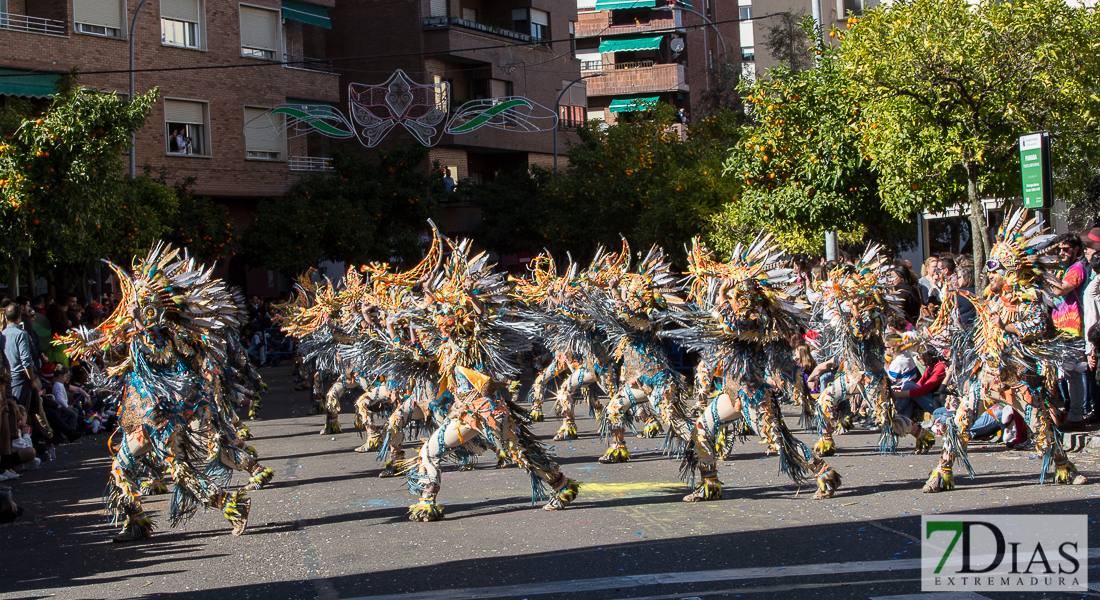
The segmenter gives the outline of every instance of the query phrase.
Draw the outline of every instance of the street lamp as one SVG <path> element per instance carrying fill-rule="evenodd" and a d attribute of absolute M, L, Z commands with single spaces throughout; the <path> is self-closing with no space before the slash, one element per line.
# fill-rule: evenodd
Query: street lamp
<path fill-rule="evenodd" d="M 575 79 L 565 86 L 557 98 L 555 105 L 555 116 L 560 122 L 560 101 L 566 91 L 573 85 L 582 80 L 603 75 L 603 73 L 594 73 Z M 558 126 L 556 122 L 553 132 L 553 167 L 556 173 L 558 169 L 558 151 L 557 136 Z"/>
<path fill-rule="evenodd" d="M 129 101 L 133 102 L 135 91 L 134 56 L 134 32 L 138 15 L 147 0 L 141 0 L 136 9 L 130 24 L 128 41 L 129 45 Z M 129 168 L 131 178 L 135 178 L 136 174 L 135 131 L 130 131 Z"/>

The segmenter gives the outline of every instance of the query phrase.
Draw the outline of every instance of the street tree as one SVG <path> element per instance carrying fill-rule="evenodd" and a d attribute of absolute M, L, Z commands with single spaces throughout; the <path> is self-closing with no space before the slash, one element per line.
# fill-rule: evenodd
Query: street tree
<path fill-rule="evenodd" d="M 333 158 L 334 172 L 307 176 L 294 184 L 285 196 L 259 202 L 250 227 L 241 236 L 248 264 L 279 270 L 288 274 L 300 273 L 327 260 L 361 264 L 371 261 L 403 261 L 415 263 L 421 252 L 419 235 L 428 229 L 427 220 L 434 215 L 434 202 L 429 191 L 426 149 L 421 146 L 412 146 L 381 153 L 377 161 L 367 161 L 351 155 L 338 155 Z"/>
<path fill-rule="evenodd" d="M 0 141 L 0 253 L 10 261 L 12 274 L 18 272 L 20 261 L 33 252 L 45 265 L 76 264 L 99 248 L 86 246 L 85 241 L 95 242 L 94 227 L 102 228 L 112 219 L 120 201 L 124 170 L 123 153 L 129 144 L 129 132 L 144 126 L 150 106 L 157 96 L 156 89 L 128 101 L 118 94 L 94 91 L 75 85 L 74 78 L 64 78 L 49 106 L 39 114 L 28 114 L 19 119 L 0 119 L 10 125 Z"/>
<path fill-rule="evenodd" d="M 822 41 L 811 18 L 801 21 L 801 45 L 812 49 L 818 59 L 816 68 L 796 71 L 780 65 L 768 71 L 765 77 L 743 84 L 742 91 L 751 104 L 753 121 L 740 141 L 730 149 L 724 173 L 740 185 L 740 197 L 714 218 L 712 239 L 719 251 L 726 251 L 763 227 L 771 231 L 789 250 L 816 253 L 823 248 L 825 231 L 839 230 L 843 241 L 854 245 L 866 237 L 897 246 L 904 246 L 898 233 L 903 224 L 878 206 L 878 175 L 868 155 L 862 135 L 861 108 L 849 91 L 849 83 L 840 67 L 837 48 Z"/>
<path fill-rule="evenodd" d="M 1100 77 L 1100 13 L 1059 0 L 1023 0 L 1018 2 L 951 0 L 909 0 L 881 6 L 849 21 L 849 31 L 844 35 L 840 57 L 861 111 L 863 143 L 879 174 L 879 189 L 883 206 L 899 217 L 918 211 L 964 206 L 969 209 L 975 264 L 984 264 L 990 243 L 981 199 L 1020 197 L 1018 136 L 1043 129 L 1052 133 L 1057 193 L 1072 202 L 1081 195 L 1100 148 L 1096 141 L 1100 102 L 1096 87 Z"/>

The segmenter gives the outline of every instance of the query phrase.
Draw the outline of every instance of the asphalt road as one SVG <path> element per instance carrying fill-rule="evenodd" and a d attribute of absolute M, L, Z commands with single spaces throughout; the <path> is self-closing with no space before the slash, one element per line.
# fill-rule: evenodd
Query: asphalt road
<path fill-rule="evenodd" d="M 970 455 L 979 477 L 973 482 L 960 474 L 956 491 L 932 496 L 919 490 L 936 457 L 911 455 L 912 438 L 901 442 L 902 455 L 884 457 L 871 453 L 878 435 L 857 432 L 838 437 L 839 454 L 829 461 L 844 474 L 844 488 L 831 500 L 812 500 L 812 487 L 799 488 L 778 474 L 778 461 L 754 441 L 738 446 L 735 460 L 721 465 L 726 497 L 718 502 L 682 504 L 687 488 L 677 480 L 677 464 L 661 456 L 653 440 L 634 440 L 632 463 L 606 466 L 594 461 L 603 451 L 590 419 L 580 418 L 581 440 L 555 445 L 565 471 L 584 484 L 579 499 L 565 511 L 549 512 L 530 507 L 528 476 L 516 469 L 496 470 L 491 456 L 471 472 L 445 471 L 440 497 L 447 519 L 436 523 L 408 523 L 406 509 L 414 500 L 399 479 L 379 479 L 376 457 L 351 452 L 361 442 L 353 430 L 341 435 L 318 435 L 324 417 L 307 414 L 308 394 L 294 389 L 288 368 L 262 370 L 272 389 L 265 395 L 263 419 L 251 424 L 262 462 L 276 471 L 276 481 L 254 494 L 248 533 L 235 539 L 219 512 L 201 513 L 176 529 L 166 524 L 167 495 L 148 499 L 147 508 L 158 520 L 158 532 L 147 542 L 116 546 L 101 510 L 109 463 L 103 434 L 59 448 L 59 459 L 9 484 L 28 513 L 14 524 L 0 526 L 0 598 L 344 599 L 423 598 L 637 599 L 642 598 L 882 598 L 920 594 L 918 537 L 921 513 L 971 511 L 1040 514 L 1088 514 L 1092 548 L 1100 546 L 1096 522 L 1099 485 L 1037 487 L 1038 459 L 1000 446 L 975 447 Z M 1096 454 L 1081 453 L 1073 456 L 1083 473 L 1100 481 Z M 1088 570 L 1094 585 L 1100 582 L 1100 553 L 1093 551 Z M 1039 594 L 989 593 L 988 598 L 1039 598 Z M 549 421 L 536 428 L 548 441 L 558 424 Z"/>

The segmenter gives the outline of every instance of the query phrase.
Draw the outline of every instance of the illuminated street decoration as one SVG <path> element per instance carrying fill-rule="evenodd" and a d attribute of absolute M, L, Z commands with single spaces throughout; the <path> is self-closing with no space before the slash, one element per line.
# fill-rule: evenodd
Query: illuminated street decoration
<path fill-rule="evenodd" d="M 470 101 L 462 104 L 451 114 L 450 86 L 446 83 L 435 85 L 414 83 L 403 70 L 398 70 L 382 85 L 350 84 L 348 89 L 350 118 L 335 107 L 326 105 L 285 104 L 274 107 L 245 123 L 246 134 L 257 139 L 274 139 L 286 132 L 288 139 L 314 132 L 337 139 L 356 138 L 367 147 L 377 146 L 396 124 L 400 124 L 422 144 L 429 147 L 437 144 L 443 134 L 462 135 L 487 127 L 509 131 L 528 132 L 550 131 L 557 125 L 557 117 L 553 111 L 522 97 L 512 96 Z"/>

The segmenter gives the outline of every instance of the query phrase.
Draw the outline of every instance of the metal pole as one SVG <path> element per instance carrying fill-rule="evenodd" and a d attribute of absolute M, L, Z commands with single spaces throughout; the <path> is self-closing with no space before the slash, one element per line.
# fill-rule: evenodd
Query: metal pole
<path fill-rule="evenodd" d="M 129 95 L 128 100 L 132 103 L 135 93 L 134 54 L 134 32 L 138 15 L 147 0 L 141 0 L 137 7 L 131 20 L 128 39 L 129 47 Z M 129 168 L 131 178 L 136 178 L 136 172 L 135 131 L 130 131 Z"/>
<path fill-rule="evenodd" d="M 555 114 L 556 120 L 560 121 L 560 101 L 564 94 L 571 86 L 580 81 L 589 78 L 601 76 L 604 74 L 602 72 L 583 76 L 572 81 L 565 86 L 557 98 L 555 104 Z M 558 124 L 556 121 L 553 133 L 553 168 L 556 173 L 558 169 L 558 149 L 557 138 Z"/>

